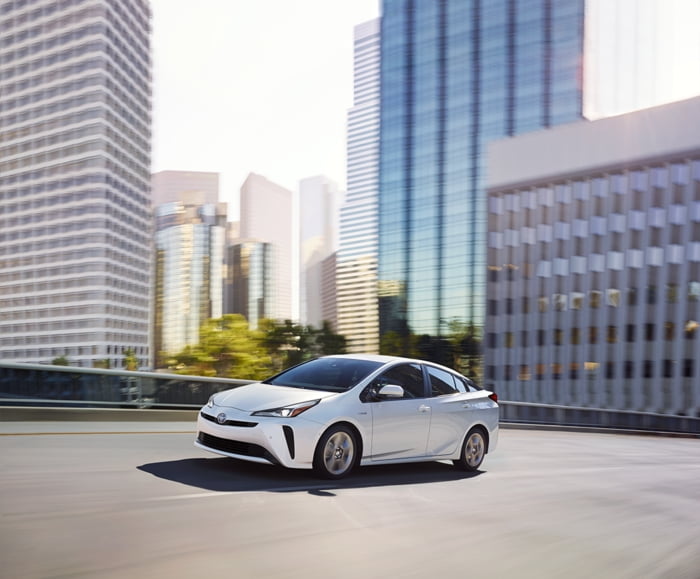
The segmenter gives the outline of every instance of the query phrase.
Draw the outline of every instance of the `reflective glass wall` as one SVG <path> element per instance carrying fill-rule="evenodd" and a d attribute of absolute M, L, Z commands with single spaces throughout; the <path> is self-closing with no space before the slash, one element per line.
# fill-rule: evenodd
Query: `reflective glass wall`
<path fill-rule="evenodd" d="M 384 0 L 382 14 L 381 45 L 381 106 L 378 291 L 379 295 L 381 347 L 382 352 L 415 355 L 459 366 L 459 348 L 454 347 L 455 332 L 478 337 L 484 320 L 486 215 L 485 204 L 486 148 L 490 140 L 580 119 L 582 106 L 580 77 L 582 64 L 584 0 L 444 0 L 433 2 L 410 0 Z"/>

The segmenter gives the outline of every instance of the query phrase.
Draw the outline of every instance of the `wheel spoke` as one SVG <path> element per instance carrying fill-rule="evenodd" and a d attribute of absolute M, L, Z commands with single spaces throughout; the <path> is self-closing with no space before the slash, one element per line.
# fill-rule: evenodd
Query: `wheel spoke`
<path fill-rule="evenodd" d="M 324 457 L 324 462 L 328 471 L 333 474 L 341 474 L 347 470 L 352 463 L 354 454 L 353 443 L 351 437 L 346 433 L 341 431 L 335 433 L 329 438 L 325 448 Z"/>

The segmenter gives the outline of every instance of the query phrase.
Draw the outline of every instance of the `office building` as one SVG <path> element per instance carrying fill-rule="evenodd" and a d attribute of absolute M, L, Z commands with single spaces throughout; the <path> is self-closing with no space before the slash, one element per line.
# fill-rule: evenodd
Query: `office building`
<path fill-rule="evenodd" d="M 324 277 L 324 261 L 328 265 L 327 259 L 335 253 L 338 243 L 338 213 L 341 196 L 336 183 L 324 176 L 319 176 L 300 180 L 299 185 L 299 271 L 300 323 L 318 328 L 322 326 L 323 321 L 328 321 L 335 329 L 337 320 L 324 317 L 323 304 L 335 296 L 335 275 Z"/>
<path fill-rule="evenodd" d="M 157 367 L 167 367 L 167 357 L 181 351 L 186 346 L 199 343 L 199 330 L 207 319 L 221 317 L 223 310 L 223 286 L 227 209 L 226 203 L 218 203 L 218 174 L 167 171 L 153 174 L 153 199 L 161 202 L 154 205 L 155 227 L 154 353 Z M 183 177 L 178 191 L 180 173 Z"/>
<path fill-rule="evenodd" d="M 141 368 L 150 366 L 149 334 L 151 271 L 150 151 L 151 147 L 151 12 L 147 0 L 86 0 L 79 2 L 57 2 L 52 0 L 0 1 L 0 249 L 0 360 L 12 362 L 48 363 L 66 357 L 71 365 L 123 367 L 125 353 L 134 353 Z"/>
<path fill-rule="evenodd" d="M 273 318 L 269 310 L 271 303 L 271 283 L 270 276 L 272 272 L 270 260 L 271 250 L 271 244 L 252 240 L 238 240 L 227 247 L 226 265 L 228 272 L 225 287 L 225 303 L 226 313 L 242 314 L 248 321 L 251 329 L 257 328 L 259 320 L 266 318 Z"/>
<path fill-rule="evenodd" d="M 269 304 L 265 308 L 269 318 L 277 320 L 292 320 L 293 262 L 296 253 L 292 227 L 294 217 L 293 210 L 293 195 L 291 191 L 270 181 L 262 176 L 251 172 L 240 189 L 240 240 L 252 240 L 269 244 L 266 262 L 270 270 L 266 277 L 269 281 Z"/>
<path fill-rule="evenodd" d="M 382 351 L 409 354 L 451 363 L 443 340 L 454 324 L 482 327 L 484 322 L 486 217 L 484 184 L 486 173 L 485 145 L 491 140 L 581 119 L 582 111 L 581 69 L 583 49 L 584 0 L 553 2 L 549 0 L 469 2 L 461 0 L 422 2 L 415 0 L 384 0 L 381 24 L 381 79 L 378 274 Z"/>
<path fill-rule="evenodd" d="M 336 279 L 337 332 L 347 338 L 347 352 L 362 353 L 379 353 L 379 319 L 377 295 L 378 188 L 379 156 L 380 21 L 376 19 L 354 27 L 354 88 L 353 105 L 348 114 L 347 161 L 347 195 L 340 212 L 339 246 L 336 258 L 337 273 Z"/>
<path fill-rule="evenodd" d="M 700 134 L 700 97 L 610 118 L 572 124 L 492 143 L 489 156 L 488 316 L 485 346 L 486 384 L 496 389 L 501 399 L 573 406 L 700 416 Z"/>

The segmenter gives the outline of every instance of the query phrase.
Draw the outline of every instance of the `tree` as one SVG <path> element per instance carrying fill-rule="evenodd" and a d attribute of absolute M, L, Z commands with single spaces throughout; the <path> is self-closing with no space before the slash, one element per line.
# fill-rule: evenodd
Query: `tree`
<path fill-rule="evenodd" d="M 70 366 L 70 362 L 68 358 L 64 355 L 62 355 L 52 360 L 52 365 L 63 366 Z"/>
<path fill-rule="evenodd" d="M 138 370 L 139 362 L 137 357 L 133 349 L 129 348 L 124 351 L 124 360 L 123 362 L 125 370 L 134 371 Z"/>
<path fill-rule="evenodd" d="M 260 331 L 251 331 L 245 318 L 237 314 L 227 314 L 220 318 L 207 320 L 200 329 L 198 345 L 186 347 L 171 360 L 176 372 L 186 374 L 257 380 L 269 376 L 271 363 L 270 357 L 262 345 L 262 335 Z"/>

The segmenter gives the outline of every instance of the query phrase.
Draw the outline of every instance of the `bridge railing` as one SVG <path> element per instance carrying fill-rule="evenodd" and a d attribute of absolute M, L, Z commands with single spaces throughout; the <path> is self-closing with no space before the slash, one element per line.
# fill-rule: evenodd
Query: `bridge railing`
<path fill-rule="evenodd" d="M 209 377 L 190 376 L 152 372 L 138 372 L 76 367 L 10 363 L 0 364 L 0 405 L 147 408 L 171 408 L 194 409 L 201 407 L 213 393 L 250 383 L 252 381 Z M 502 423 L 631 430 L 692 434 L 700 434 L 700 418 L 625 410 L 553 405 L 499 400 Z"/>
<path fill-rule="evenodd" d="M 0 364 L 0 405 L 82 406 L 90 407 L 165 408 L 196 408 L 202 406 L 213 393 L 250 383 L 252 381 L 160 373 L 32 364 L 4 363 Z"/>
<path fill-rule="evenodd" d="M 688 416 L 665 414 L 627 410 L 569 406 L 507 401 L 499 400 L 501 422 L 515 424 L 529 424 L 568 427 L 580 427 L 621 430 L 663 432 L 685 434 L 700 434 L 700 418 Z"/>

